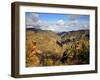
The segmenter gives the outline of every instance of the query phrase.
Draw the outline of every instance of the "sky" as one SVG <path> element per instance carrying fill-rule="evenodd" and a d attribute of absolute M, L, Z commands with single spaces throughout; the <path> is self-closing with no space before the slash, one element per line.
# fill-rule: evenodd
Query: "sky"
<path fill-rule="evenodd" d="M 45 30 L 50 30 L 59 32 L 66 31 L 73 31 L 78 30 L 89 29 L 89 25 L 90 19 L 89 21 L 90 16 L 89 15 L 75 14 L 60 14 L 56 13 L 58 14 L 52 13 L 38 13 L 30 12 L 26 12 L 25 14 L 26 28 L 35 28 Z"/>

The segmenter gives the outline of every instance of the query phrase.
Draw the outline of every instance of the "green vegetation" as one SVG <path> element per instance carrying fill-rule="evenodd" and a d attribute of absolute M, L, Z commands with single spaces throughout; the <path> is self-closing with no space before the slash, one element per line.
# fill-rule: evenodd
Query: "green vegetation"
<path fill-rule="evenodd" d="M 26 67 L 43 66 L 52 66 L 69 65 L 74 65 L 85 64 L 89 64 L 89 31 L 85 30 L 76 31 L 66 32 L 59 34 L 56 33 L 51 31 L 35 30 L 27 30 L 26 35 Z"/>

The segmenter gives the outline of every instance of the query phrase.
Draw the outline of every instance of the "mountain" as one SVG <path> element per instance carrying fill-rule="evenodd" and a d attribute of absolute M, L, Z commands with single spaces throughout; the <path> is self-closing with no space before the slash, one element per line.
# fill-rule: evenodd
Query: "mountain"
<path fill-rule="evenodd" d="M 28 40 L 32 39 L 35 43 L 36 42 L 39 49 L 40 50 L 42 50 L 44 52 L 50 52 L 58 54 L 62 52 L 60 51 L 62 51 L 60 46 L 57 44 L 56 45 L 56 41 L 61 41 L 61 37 L 60 39 L 59 34 L 58 36 L 55 32 L 47 30 L 36 29 L 32 28 L 32 29 L 27 28 L 26 31 L 26 39 Z"/>
<path fill-rule="evenodd" d="M 41 66 L 60 65 L 71 64 L 85 64 L 89 63 L 88 57 L 89 51 L 89 30 L 79 30 L 75 31 L 63 32 L 58 33 L 50 30 L 44 30 L 33 28 L 26 28 L 26 67 Z M 76 52 L 79 57 L 80 58 L 74 57 L 76 56 Z M 76 49 L 75 47 L 76 45 Z M 79 50 L 79 54 L 78 52 Z"/>
<path fill-rule="evenodd" d="M 65 41 L 66 42 L 71 42 L 79 40 L 89 40 L 89 30 L 78 30 L 76 31 L 63 32 L 57 34 L 61 37 L 63 43 Z"/>
<path fill-rule="evenodd" d="M 35 32 L 44 31 L 44 30 L 33 28 L 26 28 L 26 31 L 31 31 Z"/>

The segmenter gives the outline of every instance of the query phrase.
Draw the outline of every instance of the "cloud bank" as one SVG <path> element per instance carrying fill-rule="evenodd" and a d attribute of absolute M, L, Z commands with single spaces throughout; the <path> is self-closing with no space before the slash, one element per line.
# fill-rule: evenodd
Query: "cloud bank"
<path fill-rule="evenodd" d="M 58 32 L 63 31 L 67 31 L 76 30 L 85 29 L 89 29 L 89 24 L 87 23 L 82 23 L 76 19 L 81 15 L 67 15 L 67 17 L 71 20 L 69 21 L 64 21 L 63 19 L 59 19 L 59 20 L 53 23 L 52 24 L 47 22 L 48 21 L 44 21 L 40 19 L 39 14 L 33 13 L 29 12 L 31 13 L 26 14 L 26 28 L 35 28 L 45 30 L 47 30 L 60 31 Z"/>

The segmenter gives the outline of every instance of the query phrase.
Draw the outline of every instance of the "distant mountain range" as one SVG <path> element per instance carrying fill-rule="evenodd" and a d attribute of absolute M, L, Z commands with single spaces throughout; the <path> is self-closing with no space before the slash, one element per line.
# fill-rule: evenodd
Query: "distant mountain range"
<path fill-rule="evenodd" d="M 56 32 L 49 30 L 44 30 L 33 28 L 26 28 L 27 31 L 39 32 L 37 33 L 42 32 L 46 32 L 46 34 L 50 33 L 49 34 L 48 36 L 50 36 L 50 34 L 54 35 L 53 34 L 60 37 L 62 40 L 62 41 L 67 40 L 72 40 L 70 41 L 74 40 L 85 39 L 89 40 L 89 30 L 80 30 L 74 31 L 64 32 L 66 31 L 62 32 Z"/>
<path fill-rule="evenodd" d="M 89 30 L 76 30 L 78 31 L 74 31 L 64 32 L 58 33 L 58 34 L 61 38 L 64 43 L 65 40 L 66 43 L 69 42 L 80 40 L 82 39 L 83 40 L 89 40 Z"/>

